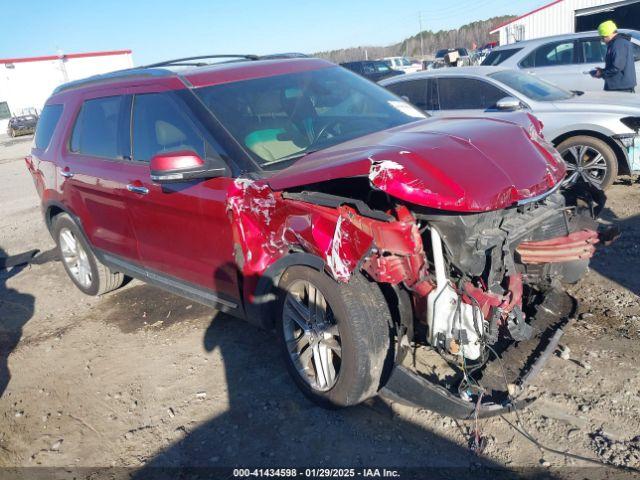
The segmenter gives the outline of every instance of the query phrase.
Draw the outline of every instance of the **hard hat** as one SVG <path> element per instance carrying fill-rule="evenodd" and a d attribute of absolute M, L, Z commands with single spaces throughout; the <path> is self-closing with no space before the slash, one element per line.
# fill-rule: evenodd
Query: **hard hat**
<path fill-rule="evenodd" d="M 598 30 L 599 35 L 602 37 L 607 37 L 613 34 L 617 31 L 617 25 L 611 20 L 607 20 L 599 25 Z"/>

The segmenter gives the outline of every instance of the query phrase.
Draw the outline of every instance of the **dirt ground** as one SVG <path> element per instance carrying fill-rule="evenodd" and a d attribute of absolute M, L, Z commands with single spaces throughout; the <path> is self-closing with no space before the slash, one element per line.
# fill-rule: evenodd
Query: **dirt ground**
<path fill-rule="evenodd" d="M 355 466 L 432 467 L 538 467 L 560 478 L 591 464 L 540 450 L 500 418 L 481 420 L 479 429 L 489 442 L 481 456 L 471 453 L 468 444 L 474 425 L 376 399 L 358 407 L 335 411 L 322 410 L 307 401 L 291 382 L 276 349 L 273 335 L 205 307 L 135 281 L 117 291 L 99 298 L 83 296 L 71 283 L 52 251 L 54 245 L 42 222 L 36 193 L 22 159 L 30 147 L 30 138 L 12 140 L 0 136 L 0 256 L 17 254 L 36 248 L 44 252 L 39 264 L 0 273 L 0 467 L 124 467 L 177 466 L 213 467 L 218 466 Z M 570 291 L 581 301 L 581 312 L 567 329 L 562 341 L 563 355 L 555 355 L 531 387 L 540 399 L 521 413 L 523 425 L 531 435 L 549 447 L 621 465 L 640 468 L 640 379 L 637 361 L 640 351 L 640 184 L 621 182 L 611 187 L 605 221 L 619 224 L 624 234 L 613 246 L 598 251 L 590 274 Z M 600 470 L 583 470 L 589 478 Z M 513 413 L 505 419 L 515 422 Z"/>

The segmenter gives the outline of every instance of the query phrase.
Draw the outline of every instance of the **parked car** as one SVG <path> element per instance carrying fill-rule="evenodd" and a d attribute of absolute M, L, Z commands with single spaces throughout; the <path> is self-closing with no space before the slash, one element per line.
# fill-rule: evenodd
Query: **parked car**
<path fill-rule="evenodd" d="M 404 72 L 399 70 L 395 70 L 389 67 L 387 63 L 379 60 L 374 61 L 358 61 L 342 63 L 341 66 L 350 70 L 370 80 L 377 82 L 383 79 L 403 74 Z"/>
<path fill-rule="evenodd" d="M 380 60 L 384 62 L 390 67 L 395 70 L 402 71 L 405 73 L 413 73 L 422 70 L 422 66 L 421 62 L 413 61 L 406 57 L 396 56 L 398 57 L 385 57 Z"/>
<path fill-rule="evenodd" d="M 546 80 L 568 90 L 587 91 L 602 91 L 605 87 L 602 79 L 594 78 L 589 73 L 597 67 L 603 67 L 606 50 L 606 46 L 596 31 L 578 33 L 554 36 L 519 42 L 498 47 L 492 50 L 481 65 L 488 66 L 498 66 L 517 69 L 527 73 L 533 73 Z M 630 35 L 633 46 L 637 74 L 640 76 L 640 31 L 620 29 L 620 32 Z"/>
<path fill-rule="evenodd" d="M 640 170 L 640 138 L 637 133 L 640 126 L 640 100 L 633 93 L 596 92 L 574 93 L 553 85 L 533 75 L 511 69 L 481 66 L 419 73 L 400 81 L 388 80 L 380 83 L 391 91 L 410 100 L 414 105 L 432 115 L 453 117 L 487 115 L 497 118 L 503 117 L 505 113 L 520 110 L 533 113 L 544 125 L 544 135 L 559 151 L 566 163 L 570 173 L 567 184 L 582 179 L 602 189 L 609 187 L 619 174 L 627 174 Z"/>
<path fill-rule="evenodd" d="M 38 119 L 37 115 L 30 114 L 28 115 L 23 115 L 11 117 L 8 122 L 7 127 L 7 134 L 12 137 L 34 133 Z"/>
<path fill-rule="evenodd" d="M 532 117 L 518 112 L 503 121 L 478 118 L 450 119 L 430 118 L 389 91 L 325 60 L 306 58 L 261 60 L 241 55 L 243 61 L 204 66 L 203 57 L 170 61 L 73 82 L 57 88 L 43 109 L 27 165 L 41 199 L 44 217 L 70 279 L 84 293 L 95 296 L 118 288 L 128 276 L 139 279 L 275 331 L 286 365 L 300 390 L 323 406 L 354 405 L 379 393 L 456 416 L 491 413 L 509 409 L 506 386 L 495 385 L 482 394 L 472 381 L 493 365 L 489 348 L 500 353 L 510 372 L 520 372 L 529 348 L 554 351 L 567 306 L 558 281 L 575 281 L 584 273 L 598 237 L 589 209 L 558 190 L 566 169 L 554 149 L 540 137 L 540 124 Z M 426 379 L 400 362 L 414 343 L 431 345 L 453 364 L 452 375 Z M 533 331 L 553 333 L 553 340 L 539 336 Z"/>
<path fill-rule="evenodd" d="M 447 56 L 451 56 L 453 54 L 456 58 L 456 66 L 469 66 L 471 63 L 471 58 L 469 53 L 466 48 L 450 48 L 446 49 L 442 49 L 437 51 L 435 55 L 434 68 L 438 68 L 447 67 L 451 65 L 447 61 Z"/>

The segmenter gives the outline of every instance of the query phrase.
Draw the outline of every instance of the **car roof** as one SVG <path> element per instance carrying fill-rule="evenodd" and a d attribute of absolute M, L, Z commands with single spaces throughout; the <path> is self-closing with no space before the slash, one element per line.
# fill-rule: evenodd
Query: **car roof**
<path fill-rule="evenodd" d="M 389 78 L 379 82 L 384 85 L 404 81 L 409 81 L 413 79 L 447 76 L 471 76 L 484 77 L 497 72 L 511 70 L 511 69 L 503 67 L 485 66 L 470 66 L 466 67 L 455 67 L 424 71 L 420 71 L 396 77 Z"/>
<path fill-rule="evenodd" d="M 555 41 L 568 40 L 576 38 L 599 36 L 598 32 L 594 30 L 592 31 L 587 31 L 583 32 L 562 34 L 556 35 L 521 41 L 504 45 L 500 45 L 492 50 L 495 51 L 517 48 L 524 48 L 530 46 L 536 46 L 540 44 Z M 619 29 L 618 32 L 623 33 L 629 33 L 633 32 L 640 35 L 637 31 L 629 29 Z"/>
<path fill-rule="evenodd" d="M 155 82 L 159 79 L 174 79 L 185 86 L 199 87 L 292 73 L 315 70 L 323 68 L 333 67 L 336 65 L 326 60 L 314 58 L 275 57 L 266 59 L 249 59 L 209 64 L 202 66 L 184 66 L 180 64 L 175 65 L 140 67 L 116 71 L 62 84 L 54 90 L 53 96 L 71 90 L 78 90 L 106 85 L 113 87 Z"/>

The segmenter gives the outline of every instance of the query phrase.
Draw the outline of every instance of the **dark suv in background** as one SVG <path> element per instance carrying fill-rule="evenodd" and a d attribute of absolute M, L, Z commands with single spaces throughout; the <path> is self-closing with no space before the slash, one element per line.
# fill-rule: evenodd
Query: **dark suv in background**
<path fill-rule="evenodd" d="M 358 61 L 342 63 L 340 65 L 366 78 L 375 82 L 391 77 L 404 74 L 403 71 L 393 69 L 384 61 Z"/>
<path fill-rule="evenodd" d="M 34 132 L 38 121 L 38 116 L 33 114 L 24 115 L 11 117 L 7 125 L 7 134 L 12 137 L 17 137 L 15 136 L 30 134 Z"/>

